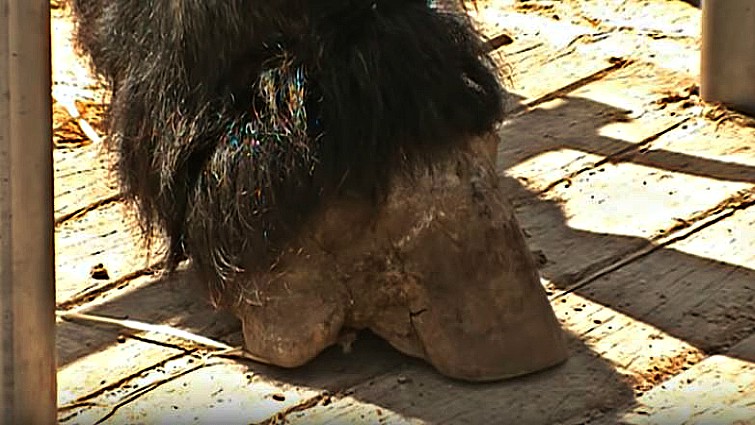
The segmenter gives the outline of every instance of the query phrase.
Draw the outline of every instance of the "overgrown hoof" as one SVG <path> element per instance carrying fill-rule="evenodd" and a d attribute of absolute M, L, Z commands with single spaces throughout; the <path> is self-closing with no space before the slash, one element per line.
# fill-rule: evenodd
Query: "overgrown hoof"
<path fill-rule="evenodd" d="M 246 350 L 255 358 L 270 364 L 282 367 L 291 368 L 304 365 L 326 348 L 336 343 L 344 324 L 345 314 L 348 304 L 348 296 L 325 282 L 318 279 L 303 269 L 284 272 L 249 292 L 236 308 L 235 313 L 241 319 Z"/>
<path fill-rule="evenodd" d="M 291 269 L 270 280 L 265 300 L 240 310 L 248 350 L 284 367 L 299 364 L 336 341 L 341 328 L 370 329 L 404 353 L 425 359 L 441 373 L 453 378 L 471 381 L 491 381 L 527 374 L 555 366 L 568 358 L 563 333 L 541 285 L 536 265 L 511 207 L 500 189 L 494 165 L 496 138 L 477 139 L 431 173 L 399 180 L 377 214 L 362 203 L 342 203 L 329 205 L 322 214 L 316 216 L 302 234 L 299 245 L 283 256 L 279 267 Z"/>

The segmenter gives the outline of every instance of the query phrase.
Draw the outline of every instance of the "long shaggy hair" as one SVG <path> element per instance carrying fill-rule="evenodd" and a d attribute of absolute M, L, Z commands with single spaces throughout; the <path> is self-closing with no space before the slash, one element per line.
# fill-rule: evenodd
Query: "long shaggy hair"
<path fill-rule="evenodd" d="M 482 38 L 461 15 L 433 8 L 424 0 L 73 0 L 78 48 L 90 57 L 94 71 L 105 79 L 112 91 L 108 114 L 109 147 L 117 156 L 116 168 L 124 193 L 136 206 L 146 235 L 167 237 L 169 269 L 188 256 L 210 283 L 216 303 L 225 304 L 244 283 L 237 278 L 243 271 L 267 270 L 313 212 L 327 204 L 327 200 L 348 193 L 379 205 L 396 175 L 431 167 L 470 137 L 490 132 L 503 115 L 503 92 Z"/>

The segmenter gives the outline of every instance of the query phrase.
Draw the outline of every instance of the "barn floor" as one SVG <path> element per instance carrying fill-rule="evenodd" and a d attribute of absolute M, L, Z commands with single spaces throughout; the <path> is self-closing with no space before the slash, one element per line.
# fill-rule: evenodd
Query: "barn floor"
<path fill-rule="evenodd" d="M 312 423 L 711 424 L 755 424 L 755 125 L 751 120 L 698 99 L 700 11 L 678 0 L 582 0 L 540 1 L 482 0 L 472 14 L 488 34 L 508 33 L 515 41 L 501 49 L 512 78 L 511 116 L 503 128 L 499 165 L 532 247 L 544 262 L 541 273 L 556 312 L 568 332 L 571 357 L 567 364 L 539 374 L 498 384 L 468 385 L 444 379 L 420 362 L 401 355 L 373 336 L 360 336 L 349 355 L 333 348 L 302 369 L 285 371 L 222 355 L 204 345 L 150 329 L 136 330 L 84 320 L 58 320 L 59 420 L 63 424 L 124 423 Z M 53 5 L 53 50 L 55 114 L 57 301 L 59 311 L 171 326 L 235 346 L 240 343 L 239 324 L 211 310 L 186 272 L 168 279 L 151 272 L 159 246 L 148 252 L 139 243 L 139 231 L 120 199 L 99 140 L 102 90 L 70 48 L 71 21 L 65 6 Z"/>

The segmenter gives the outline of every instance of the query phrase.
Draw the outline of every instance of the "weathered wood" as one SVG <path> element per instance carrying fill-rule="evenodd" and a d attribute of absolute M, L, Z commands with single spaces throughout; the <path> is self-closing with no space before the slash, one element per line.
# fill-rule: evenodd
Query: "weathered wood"
<path fill-rule="evenodd" d="M 57 305 L 82 302 L 86 294 L 97 294 L 103 288 L 108 288 L 119 283 L 123 279 L 134 273 L 149 267 L 161 260 L 160 251 L 162 247 L 159 240 L 153 245 L 151 253 L 145 249 L 141 231 L 132 217 L 132 213 L 120 202 L 113 202 L 95 209 L 80 217 L 61 224 L 56 230 L 56 241 L 58 255 L 56 259 L 57 287 Z M 93 268 L 101 264 L 108 276 L 97 277 L 92 275 Z"/>
<path fill-rule="evenodd" d="M 533 36 L 536 42 L 526 38 L 526 42 L 515 43 L 506 52 L 512 55 L 538 45 L 546 38 L 552 44 L 563 46 L 573 43 L 570 47 L 586 57 L 623 57 L 653 64 L 657 67 L 682 73 L 694 77 L 699 74 L 700 62 L 699 46 L 701 31 L 701 14 L 699 9 L 693 8 L 679 1 L 652 0 L 647 2 L 587 1 L 527 2 L 479 0 L 471 9 L 473 16 L 487 34 L 513 32 L 521 39 L 523 34 Z M 538 76 L 537 60 L 533 69 L 524 72 Z M 537 84 L 537 79 L 533 77 L 533 83 Z M 525 27 L 527 31 L 517 30 Z M 549 56 L 558 56 L 558 52 Z"/>
<path fill-rule="evenodd" d="M 695 75 L 697 11 L 669 1 L 609 2 L 543 2 L 552 11 L 515 9 L 520 2 L 497 1 L 486 19 L 509 31 L 516 41 L 500 50 L 509 53 L 516 102 L 535 102 L 536 108 L 510 121 L 503 131 L 502 165 L 533 249 L 542 251 L 547 261 L 543 270 L 559 319 L 570 332 L 573 357 L 563 366 L 532 377 L 492 385 L 472 386 L 444 379 L 423 363 L 408 359 L 374 338 L 358 339 L 350 356 L 332 348 L 300 370 L 283 370 L 252 364 L 222 361 L 212 367 L 192 370 L 202 359 L 183 351 L 196 348 L 175 339 L 145 333 L 116 344 L 120 330 L 83 324 L 59 323 L 62 401 L 94 403 L 60 413 L 70 423 L 91 423 L 152 385 L 163 384 L 120 408 L 111 419 L 113 423 L 162 421 L 245 423 L 260 421 L 284 412 L 292 423 L 524 423 L 581 422 L 587 412 L 609 423 L 661 423 L 674 414 L 679 395 L 663 394 L 664 388 L 684 388 L 689 378 L 714 401 L 702 407 L 730 406 L 735 413 L 753 403 L 736 386 L 753 385 L 751 366 L 726 357 L 704 359 L 707 350 L 720 353 L 753 332 L 753 297 L 752 208 L 734 213 L 734 203 L 714 208 L 735 193 L 752 187 L 755 152 L 745 144 L 755 133 L 734 123 L 715 124 L 698 117 L 701 109 L 694 96 L 683 97 L 694 79 L 668 70 Z M 145 265 L 133 224 L 123 224 L 124 207 L 117 204 L 96 209 L 58 229 L 66 245 L 61 299 L 70 300 L 85 287 L 108 289 L 89 312 L 172 325 L 235 344 L 241 341 L 232 321 L 226 322 L 210 310 L 184 274 L 171 284 L 135 281 L 117 291 L 87 278 L 89 259 L 115 260 L 112 276 L 128 276 L 128 269 Z M 102 158 L 79 148 L 55 155 L 82 159 L 60 175 L 91 175 L 91 180 L 60 196 L 61 214 L 76 208 L 75 197 L 86 198 L 86 186 L 105 182 L 94 175 L 104 171 Z M 630 257 L 684 227 L 708 216 L 715 224 L 642 258 Z M 583 283 L 590 274 L 628 257 L 632 264 Z M 727 356 L 752 361 L 752 341 L 727 351 Z M 636 63 L 604 73 L 612 56 L 639 59 Z M 99 162 L 99 171 L 86 171 L 88 161 Z M 716 386 L 723 386 L 727 393 L 714 400 Z M 622 409 L 636 401 L 643 403 L 632 412 Z M 700 423 L 710 423 L 717 416 L 698 416 Z M 663 98 L 681 92 L 679 100 Z M 337 395 L 322 396 L 323 388 Z"/>
<path fill-rule="evenodd" d="M 59 399 L 62 404 L 74 404 L 80 407 L 63 410 L 59 416 L 63 419 L 95 410 L 85 415 L 100 415 L 114 403 L 131 397 L 148 383 L 172 377 L 160 365 L 169 359 L 180 357 L 184 359 L 173 363 L 191 367 L 187 353 L 198 348 L 195 344 L 174 337 L 82 322 L 58 322 L 58 357 L 60 365 L 59 378 L 61 385 Z M 153 324 L 165 324 L 234 345 L 241 343 L 239 320 L 227 313 L 218 312 L 209 306 L 202 283 L 190 272 L 181 272 L 169 278 L 157 280 L 145 277 L 119 292 L 111 290 L 108 298 L 99 301 L 96 306 L 83 310 L 90 314 L 119 318 L 127 318 Z M 248 364 L 249 371 L 268 379 L 316 388 L 323 388 L 334 392 L 355 384 L 382 371 L 391 369 L 406 358 L 375 337 L 366 336 L 357 338 L 351 354 L 342 354 L 339 346 L 329 350 L 305 367 L 291 371 L 255 364 Z M 176 366 L 170 373 L 181 373 L 183 366 Z M 149 412 L 152 408 L 148 404 L 138 408 Z M 200 387 L 205 384 L 198 382 L 188 388 Z M 186 378 L 193 383 L 195 378 L 190 375 Z M 136 388 L 134 382 L 141 382 Z"/>
<path fill-rule="evenodd" d="M 604 164 L 598 169 L 580 175 L 555 187 L 545 195 L 548 199 L 559 202 L 563 212 L 562 223 L 578 231 L 645 238 L 652 238 L 665 233 L 686 219 L 690 219 L 733 196 L 738 192 L 752 188 L 752 184 L 725 181 L 679 173 L 627 163 Z"/>
<path fill-rule="evenodd" d="M 507 87 L 515 97 L 508 108 L 516 109 L 518 103 L 529 103 L 571 84 L 582 80 L 613 67 L 610 54 L 599 53 L 588 56 L 578 54 L 576 49 L 570 42 L 578 43 L 582 37 L 590 35 L 593 31 L 588 28 L 572 25 L 554 26 L 549 20 L 507 11 L 495 11 L 479 17 L 486 22 L 497 22 L 515 39 L 513 43 L 502 48 L 493 55 L 500 65 L 508 83 Z"/>
<path fill-rule="evenodd" d="M 393 368 L 406 359 L 383 342 L 371 337 L 357 340 L 350 354 L 343 354 L 337 346 L 329 350 L 305 367 L 294 370 L 283 370 L 252 363 L 208 357 L 207 353 L 182 354 L 176 350 L 131 340 L 73 364 L 62 371 L 73 383 L 76 375 L 90 370 L 92 364 L 114 358 L 132 360 L 121 364 L 119 370 L 112 366 L 108 370 L 118 374 L 99 383 L 94 380 L 85 388 L 72 385 L 66 388 L 70 394 L 79 394 L 78 399 L 68 398 L 76 407 L 60 412 L 63 423 L 90 423 L 107 415 L 114 406 L 123 403 L 124 407 L 115 415 L 113 421 L 151 423 L 179 418 L 181 423 L 207 423 L 211 418 L 220 423 L 250 423 L 260 421 L 310 400 L 323 401 L 327 399 L 323 394 L 335 393 Z M 206 360 L 215 365 L 208 369 L 193 369 Z M 153 388 L 148 394 L 141 394 L 145 387 Z M 208 389 L 208 382 L 213 386 L 213 390 Z M 100 371 L 93 376 L 103 376 Z"/>
<path fill-rule="evenodd" d="M 755 332 L 755 250 L 755 235 L 751 230 L 755 224 L 755 208 L 736 212 L 724 220 L 643 259 L 620 269 L 580 290 L 584 296 L 653 325 L 706 351 L 720 352 Z"/>
<path fill-rule="evenodd" d="M 51 143 L 50 59 L 49 3 L 42 0 L 0 0 L 0 424 L 48 424 L 54 421 L 56 392 L 54 342 L 54 300 L 53 187 Z"/>
<path fill-rule="evenodd" d="M 110 172 L 108 160 L 101 144 L 87 144 L 89 145 L 72 148 L 57 149 L 53 151 L 55 167 L 55 216 L 58 221 L 64 220 L 72 214 L 118 194 L 117 184 Z"/>
<path fill-rule="evenodd" d="M 397 414 L 404 418 L 417 418 L 430 423 L 495 423 L 503 421 L 526 424 L 552 423 L 565 420 L 592 410 L 606 410 L 630 402 L 633 397 L 703 358 L 703 353 L 689 345 L 633 318 L 571 293 L 555 302 L 554 310 L 571 336 L 570 345 L 572 356 L 566 364 L 546 372 L 521 379 L 483 386 L 472 386 L 444 379 L 423 365 L 411 365 L 355 387 L 350 395 L 329 406 L 318 406 L 300 416 L 299 423 L 339 423 L 358 421 L 363 415 L 373 417 L 377 408 Z"/>
<path fill-rule="evenodd" d="M 563 283 L 575 280 L 582 270 L 600 265 L 612 257 L 618 258 L 646 246 L 646 238 L 654 239 L 668 235 L 674 229 L 705 216 L 710 210 L 742 190 L 748 190 L 755 181 L 754 153 L 740 144 L 753 136 L 752 129 L 719 127 L 708 121 L 690 118 L 676 128 L 656 138 L 651 138 L 619 155 L 620 147 L 613 148 L 614 154 L 606 160 L 597 155 L 583 154 L 578 150 L 565 152 L 552 150 L 579 137 L 565 129 L 551 140 L 548 154 L 538 156 L 537 150 L 525 142 L 520 150 L 510 149 L 501 153 L 505 163 L 510 157 L 533 158 L 506 169 L 505 174 L 518 177 L 518 181 L 510 179 L 507 184 L 519 203 L 518 213 L 535 250 L 542 250 L 548 260 L 544 272 L 552 280 Z M 535 144 L 541 138 L 529 136 L 536 122 L 547 122 L 547 115 L 558 117 L 558 112 L 536 110 L 519 118 L 526 124 L 512 123 L 508 130 L 504 130 L 507 138 Z M 617 143 L 615 139 L 583 138 L 576 149 L 603 151 L 608 156 L 613 149 L 604 147 L 606 143 Z M 543 192 L 538 198 L 530 192 Z M 635 128 L 640 123 L 635 122 L 628 125 Z M 574 262 L 571 258 L 581 258 L 582 262 Z M 583 117 L 574 122 L 586 122 Z"/>
<path fill-rule="evenodd" d="M 240 329 L 239 323 L 232 316 L 215 311 L 203 296 L 206 290 L 194 276 L 187 272 L 178 272 L 174 276 L 160 278 L 144 277 L 134 280 L 131 285 L 118 290 L 111 290 L 109 296 L 92 303 L 76 311 L 94 315 L 100 315 L 113 318 L 126 318 L 147 323 L 167 325 L 187 330 L 213 338 L 220 338 Z M 186 348 L 195 348 L 196 344 L 173 337 L 168 337 L 150 332 L 146 333 L 118 327 L 84 321 L 68 321 L 58 320 L 58 328 L 61 336 L 58 338 L 59 364 L 65 366 L 110 345 L 118 335 L 136 335 L 149 334 L 148 338 Z M 91 329 L 92 335 L 86 335 Z M 86 344 L 79 343 L 86 340 Z"/>
<path fill-rule="evenodd" d="M 579 266 L 568 258 L 591 258 L 590 264 L 602 265 L 610 257 L 609 250 L 619 253 L 618 258 L 625 256 L 628 252 L 646 247 L 645 238 L 657 239 L 664 237 L 726 207 L 728 201 L 735 207 L 740 200 L 737 196 L 738 191 L 752 188 L 753 168 L 747 164 L 752 161 L 750 150 L 739 150 L 742 131 L 728 136 L 712 137 L 707 123 L 701 127 L 708 129 L 700 134 L 692 125 L 674 131 L 649 144 L 645 149 L 614 158 L 614 163 L 586 170 L 580 175 L 557 185 L 543 196 L 548 201 L 537 201 L 525 192 L 519 191 L 521 205 L 519 211 L 524 226 L 530 235 L 533 249 L 541 249 L 549 261 L 544 270 L 545 275 L 565 285 L 579 277 Z M 636 199 L 634 207 L 626 207 L 628 199 Z M 665 168 L 670 171 L 656 171 Z"/>
<path fill-rule="evenodd" d="M 78 409 L 66 409 L 60 412 L 59 418 L 66 418 L 84 410 L 102 394 L 116 393 L 126 397 L 139 388 L 129 387 L 136 379 L 149 380 L 143 376 L 170 358 L 180 357 L 197 348 L 196 344 L 179 339 L 149 332 L 138 332 L 127 329 L 84 322 L 58 321 L 57 338 L 60 386 L 59 403 L 64 404 L 76 404 L 84 402 Z M 99 299 L 95 306 L 82 310 L 89 314 L 118 318 L 127 318 L 148 323 L 168 325 L 219 340 L 240 328 L 237 320 L 229 315 L 216 312 L 202 296 L 203 292 L 201 285 L 190 273 L 180 272 L 168 279 L 158 279 L 146 277 L 133 281 L 120 291 L 110 290 L 107 298 Z"/>
<path fill-rule="evenodd" d="M 727 356 L 732 357 L 751 362 L 755 362 L 755 332 L 749 337 L 742 341 L 725 353 Z"/>
<path fill-rule="evenodd" d="M 179 347 L 163 346 L 131 338 L 118 340 L 118 332 L 111 329 L 94 328 L 89 324 L 78 325 L 66 323 L 58 325 L 58 355 L 61 361 L 58 373 L 59 386 L 58 393 L 59 419 L 73 415 L 80 411 L 85 410 L 93 395 L 115 385 L 120 381 L 139 374 L 143 370 L 168 358 L 180 355 L 185 352 Z"/>
<path fill-rule="evenodd" d="M 549 102 L 511 121 L 502 131 L 503 142 L 499 162 L 508 178 L 506 184 L 518 205 L 518 213 L 534 250 L 541 250 L 548 261 L 543 271 L 551 279 L 562 284 L 577 280 L 583 272 L 647 247 L 646 239 L 663 236 L 682 221 L 713 207 L 754 182 L 753 151 L 742 148 L 741 141 L 753 137 L 753 131 L 731 125 L 717 129 L 716 124 L 691 116 L 693 112 L 684 110 L 671 116 L 667 114 L 674 104 L 659 110 L 655 102 L 662 93 L 673 89 L 677 81 L 673 75 L 662 72 L 652 74 L 653 66 L 635 65 L 578 89 L 565 99 Z M 635 207 L 625 207 L 631 198 L 636 200 Z M 627 120 L 625 115 L 633 115 L 639 118 Z M 596 124 L 594 117 L 606 117 Z M 635 81 L 630 87 L 625 81 Z"/>
<path fill-rule="evenodd" d="M 700 30 L 700 11 L 680 1 L 657 0 L 637 1 L 607 0 L 571 0 L 528 2 L 513 0 L 475 0 L 472 10 L 491 11 L 514 11 L 531 16 L 548 19 L 552 24 L 561 25 L 567 23 L 604 30 L 613 28 L 618 29 L 649 31 L 671 37 L 677 36 L 698 37 Z"/>
<path fill-rule="evenodd" d="M 687 423 L 677 415 L 689 415 L 690 423 L 733 423 L 725 420 L 728 416 L 718 408 L 730 402 L 732 413 L 753 402 L 740 401 L 741 397 L 726 391 L 711 404 L 703 393 L 715 391 L 715 375 L 721 375 L 723 380 L 752 389 L 752 363 L 755 358 L 755 273 L 755 255 L 751 248 L 755 243 L 751 230 L 755 221 L 755 210 L 751 207 L 742 211 L 731 210 L 724 218 L 682 240 L 593 282 L 578 291 L 590 299 L 660 328 L 667 333 L 695 345 L 698 350 L 715 353 L 725 352 L 727 357 L 720 366 L 718 361 L 707 360 L 667 382 L 669 374 L 664 374 L 658 363 L 651 364 L 645 377 L 660 373 L 659 379 L 646 388 L 653 388 L 650 393 L 664 395 L 648 397 L 639 393 L 639 406 L 621 423 Z M 703 376 L 696 386 L 689 389 L 704 400 L 698 407 L 690 406 L 684 398 L 683 379 L 696 379 L 697 374 Z M 604 416 L 598 423 L 620 423 L 615 414 Z M 732 373 L 740 366 L 744 367 L 741 377 L 733 377 Z M 626 338 L 633 333 L 616 333 L 617 338 Z M 680 406 L 672 405 L 677 397 Z M 689 365 L 685 365 L 680 370 L 687 370 Z"/>
<path fill-rule="evenodd" d="M 339 412 L 332 416 L 327 415 L 331 411 L 326 407 L 322 407 L 322 402 L 313 408 L 301 411 L 292 412 L 286 415 L 287 424 L 329 424 L 333 425 L 338 424 L 352 423 L 367 424 L 380 424 L 415 425 L 432 423 L 420 418 L 408 417 L 391 410 L 378 402 L 372 403 L 366 402 L 350 396 L 342 398 L 341 402 L 345 403 L 349 403 L 360 406 L 359 411 Z"/>
<path fill-rule="evenodd" d="M 100 82 L 89 72 L 87 60 L 80 56 L 76 55 L 73 45 L 73 34 L 74 24 L 68 10 L 54 10 L 51 14 L 51 29 L 52 33 L 51 44 L 53 91 L 53 95 L 64 97 L 71 100 L 77 99 L 100 100 L 102 95 Z"/>
<path fill-rule="evenodd" d="M 561 288 L 577 281 L 590 272 L 648 247 L 649 243 L 644 239 L 621 235 L 607 235 L 587 229 L 576 229 L 568 225 L 560 204 L 554 200 L 541 200 L 521 187 L 516 181 L 508 180 L 507 186 L 511 187 L 510 193 L 517 197 L 516 213 L 526 235 L 529 247 L 539 255 L 542 265 L 541 274 L 552 282 L 547 288 L 553 291 L 557 284 Z"/>
<path fill-rule="evenodd" d="M 113 423 L 127 422 L 152 423 L 177 422 L 184 423 L 257 423 L 274 416 L 283 411 L 305 410 L 308 405 L 327 402 L 331 393 L 366 380 L 384 371 L 394 368 L 403 358 L 380 341 L 370 338 L 356 341 L 352 354 L 344 355 L 337 349 L 329 350 L 311 364 L 294 371 L 286 371 L 254 364 L 213 358 L 207 361 L 213 366 L 192 370 L 203 362 L 199 356 L 186 356 L 170 361 L 164 366 L 144 372 L 132 382 L 124 383 L 120 387 L 104 392 L 92 401 L 102 405 L 83 408 L 71 423 L 87 423 L 106 414 L 116 405 L 135 396 L 146 384 L 161 383 L 154 390 L 125 404 L 112 418 Z M 137 388 L 130 387 L 135 382 L 140 382 Z"/>
<path fill-rule="evenodd" d="M 755 138 L 755 128 L 743 126 L 729 121 L 714 122 L 708 119 L 696 117 L 686 121 L 685 125 L 652 141 L 641 149 L 628 152 L 624 155 L 615 157 L 616 162 L 629 162 L 679 173 L 705 177 L 723 181 L 739 182 L 755 184 L 755 149 L 743 142 Z"/>
<path fill-rule="evenodd" d="M 709 265 L 720 274 L 690 280 L 729 287 L 725 303 L 721 297 L 711 299 L 711 294 L 722 293 L 720 288 L 691 288 L 689 284 L 682 285 L 683 294 L 672 296 L 674 271 L 689 275 L 689 271 L 701 270 L 699 265 L 668 267 L 658 264 L 648 265 L 641 262 L 594 282 L 587 290 L 588 298 L 572 294 L 556 299 L 554 308 L 566 327 L 603 359 L 579 365 L 580 369 L 593 371 L 594 377 L 584 379 L 602 386 L 611 381 L 594 365 L 607 360 L 620 373 L 624 373 L 638 395 L 691 366 L 704 357 L 703 352 L 663 332 L 673 324 L 688 324 L 683 338 L 695 341 L 695 334 L 705 338 L 724 338 L 732 336 L 732 332 L 752 332 L 755 321 L 752 315 L 752 270 L 713 263 Z M 403 372 L 405 379 L 395 372 L 374 383 L 357 387 L 351 397 L 327 407 L 319 407 L 301 417 L 303 421 L 316 419 L 320 423 L 355 420 L 364 415 L 375 414 L 376 405 L 407 417 L 416 417 L 434 423 L 453 419 L 454 423 L 487 423 L 503 417 L 522 423 L 542 423 L 568 419 L 569 415 L 593 408 L 592 404 L 580 405 L 573 411 L 560 404 L 565 396 L 557 393 L 560 384 L 555 376 L 570 375 L 575 359 L 565 366 L 546 373 L 543 378 L 532 378 L 527 387 L 512 383 L 486 387 L 488 391 L 501 391 L 494 394 L 482 392 L 477 399 L 477 388 L 446 382 L 445 386 L 430 372 L 412 367 Z M 678 242 L 669 248 L 681 251 L 693 246 L 706 247 L 713 251 L 729 250 L 721 255 L 737 259 L 745 256 L 752 261 L 751 240 L 741 240 L 731 245 L 730 234 L 747 234 L 746 229 L 752 228 L 752 209 L 735 214 L 725 221 L 710 227 L 687 240 Z M 645 276 L 659 288 L 669 288 L 667 295 L 641 288 L 629 293 L 631 288 L 648 282 L 635 279 L 639 275 Z M 714 328 L 678 315 L 679 311 L 716 320 Z M 650 254 L 644 261 L 662 262 L 670 250 Z M 652 318 L 665 313 L 668 318 L 657 328 L 643 323 L 660 323 Z M 602 295 L 614 293 L 614 303 L 595 295 L 598 287 Z M 721 312 L 711 311 L 716 304 L 734 315 L 727 317 Z M 585 402 L 578 391 L 570 391 L 572 398 Z M 711 238 L 725 237 L 721 245 L 711 244 Z M 543 398 L 559 404 L 557 408 L 547 403 L 538 394 L 548 394 Z M 648 275 L 649 270 L 655 270 L 669 277 Z M 594 403 L 604 408 L 612 402 L 600 400 Z M 643 311 L 625 309 L 633 305 L 643 306 Z M 576 358 L 589 358 L 588 354 L 577 351 Z M 469 411 L 468 406 L 487 406 L 476 411 Z M 538 409 L 563 417 L 544 416 Z M 625 402 L 633 398 L 626 395 L 619 398 Z M 499 404 L 491 404 L 491 400 L 504 400 Z M 684 305 L 697 307 L 684 311 Z M 614 309 L 603 307 L 610 304 Z"/>
<path fill-rule="evenodd" d="M 186 357 L 167 362 L 163 372 L 152 370 L 147 382 L 137 382 L 142 388 L 160 379 L 164 380 L 158 391 L 147 392 L 135 402 L 127 402 L 120 406 L 125 398 L 120 394 L 107 394 L 99 400 L 104 405 L 88 410 L 69 423 L 94 423 L 114 411 L 113 415 L 107 419 L 109 423 L 170 423 L 197 424 L 220 423 L 229 425 L 254 423 L 273 415 L 278 411 L 293 407 L 306 400 L 318 396 L 318 390 L 303 388 L 289 390 L 294 387 L 284 383 L 267 381 L 242 364 L 220 359 L 207 359 Z"/>
<path fill-rule="evenodd" d="M 650 64 L 636 63 L 606 75 L 573 90 L 564 92 L 528 112 L 505 123 L 501 131 L 502 144 L 499 153 L 499 165 L 508 176 L 519 178 L 526 187 L 535 192 L 543 191 L 559 180 L 585 169 L 594 167 L 606 158 L 642 144 L 679 125 L 692 116 L 693 111 L 676 111 L 673 115 L 661 109 L 655 102 L 663 97 L 664 93 L 677 91 L 681 82 L 676 75 L 659 71 Z M 540 77 L 547 79 L 547 74 Z"/>
<path fill-rule="evenodd" d="M 317 406 L 297 416 L 289 417 L 290 422 L 298 424 L 317 423 L 328 424 L 359 423 L 362 417 L 376 418 L 378 410 L 405 418 L 413 418 L 428 423 L 507 423 L 530 424 L 554 423 L 563 418 L 586 410 L 606 408 L 631 398 L 631 391 L 621 376 L 612 371 L 610 366 L 595 358 L 586 350 L 579 350 L 564 366 L 537 375 L 493 385 L 465 385 L 443 379 L 433 371 L 419 365 L 368 382 L 354 388 L 352 394 L 327 406 Z"/>
<path fill-rule="evenodd" d="M 486 35 L 504 32 L 512 36 L 515 42 L 502 49 L 502 63 L 509 63 L 515 92 L 533 94 L 540 86 L 543 94 L 556 89 L 551 84 L 556 81 L 573 82 L 588 74 L 585 70 L 609 58 L 622 58 L 651 63 L 658 67 L 695 77 L 699 71 L 700 10 L 675 2 L 651 1 L 649 6 L 637 3 L 607 4 L 603 2 L 548 2 L 544 4 L 503 1 L 479 1 L 471 9 L 472 16 Z M 668 18 L 672 9 L 674 19 Z"/>
<path fill-rule="evenodd" d="M 66 216 L 117 194 L 116 182 L 109 171 L 108 158 L 101 143 L 92 144 L 80 130 L 77 122 L 67 122 L 72 119 L 63 104 L 57 103 L 54 106 L 54 128 L 57 130 L 52 137 L 60 149 L 54 150 L 55 216 L 58 220 L 66 218 Z M 52 12 L 51 27 L 53 36 L 51 41 L 52 61 L 53 97 L 71 107 L 75 107 L 77 102 L 101 102 L 104 95 L 100 84 L 90 73 L 85 59 L 75 54 L 72 42 L 73 23 L 66 11 L 58 10 Z M 97 125 L 102 113 L 96 109 L 91 111 L 82 110 L 84 118 L 91 124 Z M 67 139 L 72 138 L 74 143 Z"/>
<path fill-rule="evenodd" d="M 492 55 L 499 65 L 512 97 L 507 108 L 512 111 L 521 109 L 524 105 L 539 101 L 542 97 L 575 83 L 577 87 L 585 84 L 608 70 L 615 68 L 618 58 L 611 54 L 603 43 L 597 43 L 605 49 L 592 49 L 587 56 L 578 52 L 586 43 L 591 44 L 592 36 L 597 34 L 592 27 L 556 21 L 547 18 L 516 12 L 512 4 L 502 2 L 492 5 L 487 3 L 469 7 L 475 22 L 482 32 L 488 36 L 493 36 L 504 33 L 514 41 L 494 51 Z"/>
<path fill-rule="evenodd" d="M 739 360 L 724 356 L 713 356 L 679 375 L 638 399 L 638 405 L 628 412 L 620 414 L 615 417 L 602 418 L 594 423 L 607 424 L 647 425 L 654 424 L 678 424 L 682 425 L 701 424 L 755 424 L 755 390 L 755 363 Z"/>

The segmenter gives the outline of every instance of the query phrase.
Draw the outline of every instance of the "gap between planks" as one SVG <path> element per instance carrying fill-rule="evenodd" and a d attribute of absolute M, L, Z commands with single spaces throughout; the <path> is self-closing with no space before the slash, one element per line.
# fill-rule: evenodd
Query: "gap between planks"
<path fill-rule="evenodd" d="M 611 68 L 610 66 L 609 68 Z M 546 96 L 547 96 L 547 95 L 546 94 Z M 536 100 L 537 100 L 537 99 L 536 98 Z M 686 237 L 686 236 L 685 235 L 685 237 Z"/>
<path fill-rule="evenodd" d="M 679 221 L 677 225 L 665 231 L 662 236 L 649 239 L 651 245 L 629 253 L 625 253 L 597 264 L 590 265 L 579 274 L 576 281 L 572 283 L 565 282 L 566 288 L 550 297 L 550 301 L 554 301 L 587 286 L 594 281 L 608 274 L 632 263 L 654 252 L 677 242 L 688 238 L 713 225 L 731 216 L 737 211 L 746 209 L 755 205 L 755 186 L 749 190 L 739 192 L 706 211 L 700 213 L 683 221 Z"/>

